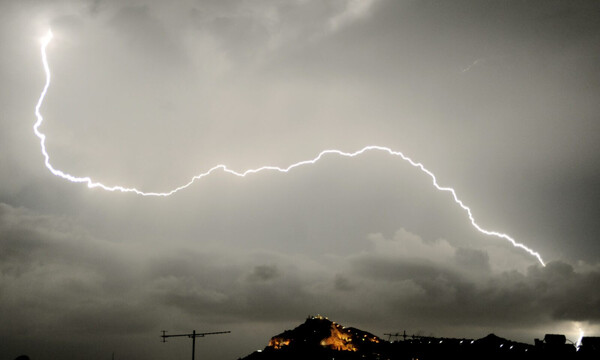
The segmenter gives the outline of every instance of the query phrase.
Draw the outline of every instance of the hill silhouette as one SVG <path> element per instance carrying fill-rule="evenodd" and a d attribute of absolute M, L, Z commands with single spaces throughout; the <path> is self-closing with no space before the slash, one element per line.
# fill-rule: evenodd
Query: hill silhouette
<path fill-rule="evenodd" d="M 589 337 L 584 339 L 583 345 L 588 344 L 577 351 L 573 344 L 568 344 L 564 335 L 547 334 L 543 340 L 536 340 L 534 345 L 513 341 L 491 334 L 479 339 L 449 338 L 428 337 L 404 334 L 403 340 L 390 342 L 365 331 L 356 328 L 343 326 L 322 316 L 308 316 L 304 323 L 291 330 L 287 330 L 272 337 L 266 347 L 245 357 L 241 360 L 298 360 L 302 359 L 325 360 L 335 359 L 340 360 L 408 360 L 415 359 L 426 360 L 449 359 L 488 359 L 492 360 L 509 359 L 513 360 L 526 359 L 559 359 L 563 360 L 576 359 L 600 359 L 600 349 L 598 345 L 598 338 Z"/>

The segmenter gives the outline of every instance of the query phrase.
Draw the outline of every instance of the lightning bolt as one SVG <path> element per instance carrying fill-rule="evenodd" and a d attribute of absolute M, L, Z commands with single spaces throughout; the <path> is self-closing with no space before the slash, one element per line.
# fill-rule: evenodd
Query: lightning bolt
<path fill-rule="evenodd" d="M 47 59 L 46 48 L 54 36 L 50 30 L 42 39 L 41 52 L 43 66 L 46 76 L 46 82 L 35 108 L 36 121 L 33 127 L 34 133 L 40 140 L 41 151 L 47 168 L 53 175 L 75 183 L 84 183 L 90 188 L 98 188 L 112 192 L 132 193 L 143 196 L 168 197 L 191 186 L 194 182 L 208 176 L 217 171 L 221 171 L 239 177 L 243 177 L 265 171 L 271 171 L 283 173 L 287 173 L 294 169 L 302 166 L 314 164 L 329 154 L 345 157 L 355 157 L 371 151 L 383 152 L 400 158 L 429 176 L 433 185 L 437 190 L 450 193 L 454 201 L 466 212 L 473 227 L 480 232 L 486 235 L 500 238 L 508 241 L 515 247 L 525 251 L 537 259 L 542 266 L 546 266 L 540 254 L 515 240 L 507 234 L 494 231 L 486 230 L 477 224 L 470 208 L 461 201 L 453 188 L 440 186 L 435 175 L 422 164 L 413 160 L 399 151 L 395 151 L 387 147 L 371 145 L 354 152 L 346 152 L 334 149 L 323 150 L 314 158 L 297 162 L 286 167 L 272 166 L 264 166 L 239 172 L 221 164 L 217 165 L 204 172 L 194 176 L 187 183 L 165 192 L 147 192 L 134 188 L 124 187 L 119 185 L 109 186 L 93 180 L 89 177 L 78 177 L 54 168 L 50 162 L 50 158 L 45 145 L 46 136 L 39 129 L 43 122 L 43 117 L 40 110 L 49 87 L 51 79 L 51 74 Z"/>
<path fill-rule="evenodd" d="M 583 330 L 580 327 L 579 332 L 579 337 L 575 345 L 576 349 L 576 351 L 579 351 L 580 348 L 582 343 L 582 340 L 585 334 Z"/>

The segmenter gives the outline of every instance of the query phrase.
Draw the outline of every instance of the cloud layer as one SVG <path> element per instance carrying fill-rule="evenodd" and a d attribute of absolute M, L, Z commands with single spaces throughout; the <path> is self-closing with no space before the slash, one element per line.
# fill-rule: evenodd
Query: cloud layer
<path fill-rule="evenodd" d="M 264 346 L 270 336 L 297 325 L 309 314 L 322 313 L 339 322 L 379 334 L 404 330 L 442 336 L 486 336 L 488 332 L 528 342 L 547 333 L 565 333 L 572 341 L 581 328 L 593 336 L 599 333 L 599 241 L 599 97 L 600 9 L 597 1 L 431 1 L 279 0 L 239 1 L 187 0 L 178 1 L 51 1 L 3 2 L 0 6 L 0 225 L 0 352 L 12 358 L 26 352 L 33 359 L 104 359 L 114 351 L 117 358 L 159 359 L 189 356 L 189 342 L 158 343 L 160 332 L 232 330 L 232 335 L 202 339 L 199 356 L 232 360 Z M 54 80 L 43 109 L 50 158 L 58 168 L 107 183 L 164 191 L 221 162 L 238 171 L 268 164 L 281 166 L 312 157 L 327 147 L 353 151 L 374 143 L 402 151 L 434 171 L 442 185 L 453 186 L 484 228 L 505 232 L 543 254 L 547 268 L 503 240 L 480 236 L 448 196 L 433 189 L 428 179 L 406 164 L 377 153 L 354 159 L 331 158 L 288 174 L 267 174 L 238 179 L 218 173 L 169 199 L 149 199 L 92 190 L 60 180 L 46 171 L 32 130 L 34 106 L 43 82 L 38 40 L 50 26 L 56 36 L 48 50 Z"/>
<path fill-rule="evenodd" d="M 345 256 L 306 257 L 258 251 L 252 253 L 165 249 L 159 254 L 146 250 L 144 245 L 112 244 L 92 237 L 71 220 L 36 214 L 28 210 L 2 204 L 0 210 L 2 295 L 0 309 L 5 324 L 1 336 L 8 339 L 32 339 L 43 333 L 59 332 L 66 337 L 75 336 L 88 342 L 100 340 L 115 344 L 115 337 L 152 336 L 162 327 L 190 325 L 195 318 L 220 329 L 233 329 L 261 344 L 258 336 L 247 333 L 241 324 L 268 323 L 267 329 L 292 325 L 302 320 L 305 315 L 321 312 L 350 324 L 366 326 L 369 330 L 382 332 L 399 327 L 445 336 L 482 336 L 491 331 L 529 341 L 521 337 L 557 323 L 563 324 L 563 332 L 576 334 L 575 324 L 598 330 L 600 297 L 595 286 L 600 278 L 600 267 L 582 264 L 575 266 L 559 261 L 550 262 L 546 268 L 533 264 L 524 272 L 514 270 L 492 271 L 488 252 L 457 247 L 442 239 L 428 242 L 401 228 L 390 238 L 374 233 L 366 240 L 370 245 L 366 250 Z M 89 348 L 86 356 L 96 357 Z"/>

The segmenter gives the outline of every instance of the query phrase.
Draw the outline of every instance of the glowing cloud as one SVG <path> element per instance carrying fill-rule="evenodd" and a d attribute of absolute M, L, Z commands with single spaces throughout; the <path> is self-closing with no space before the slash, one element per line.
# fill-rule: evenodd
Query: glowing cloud
<path fill-rule="evenodd" d="M 473 227 L 480 232 L 486 235 L 501 238 L 508 241 L 515 247 L 522 249 L 534 257 L 545 267 L 544 261 L 539 253 L 516 241 L 507 234 L 484 229 L 477 224 L 472 214 L 471 209 L 458 198 L 454 189 L 450 187 L 443 187 L 439 185 L 435 176 L 432 172 L 425 168 L 423 164 L 416 162 L 402 153 L 383 146 L 371 145 L 353 152 L 346 152 L 335 149 L 323 150 L 314 158 L 297 162 L 286 167 L 272 166 L 263 166 L 258 168 L 241 171 L 233 170 L 222 164 L 217 165 L 204 172 L 194 176 L 189 182 L 165 192 L 146 192 L 135 188 L 131 188 L 118 185 L 110 186 L 95 181 L 88 177 L 78 177 L 54 168 L 50 162 L 50 158 L 45 146 L 46 135 L 38 130 L 43 121 L 40 109 L 42 105 L 51 81 L 51 75 L 46 53 L 46 49 L 53 36 L 50 29 L 46 36 L 42 37 L 41 53 L 43 65 L 46 76 L 46 82 L 35 108 L 36 121 L 33 127 L 34 133 L 40 140 L 41 151 L 44 158 L 47 169 L 54 175 L 74 183 L 85 183 L 90 188 L 100 188 L 104 190 L 114 192 L 133 193 L 143 196 L 167 197 L 187 188 L 197 181 L 219 170 L 235 176 L 241 177 L 265 171 L 273 171 L 283 173 L 287 173 L 293 169 L 301 166 L 314 164 L 327 155 L 334 155 L 346 157 L 355 157 L 367 152 L 374 151 L 384 152 L 400 158 L 429 176 L 434 187 L 440 191 L 450 193 L 455 202 L 466 212 Z"/>

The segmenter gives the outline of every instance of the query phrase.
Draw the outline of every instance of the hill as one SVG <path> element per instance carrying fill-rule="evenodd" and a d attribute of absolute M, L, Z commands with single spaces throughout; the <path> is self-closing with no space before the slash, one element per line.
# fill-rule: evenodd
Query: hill
<path fill-rule="evenodd" d="M 247 356 L 240 360 L 298 360 L 302 359 L 321 360 L 408 360 L 415 359 L 426 360 L 449 359 L 488 359 L 492 360 L 509 359 L 513 360 L 526 359 L 536 360 L 541 359 L 597 359 L 600 354 L 592 345 L 587 349 L 577 352 L 574 345 L 567 343 L 564 336 L 547 334 L 544 340 L 536 340 L 536 346 L 513 341 L 490 334 L 480 339 L 442 338 L 404 335 L 402 341 L 391 342 L 380 338 L 368 332 L 356 328 L 343 326 L 322 316 L 309 316 L 304 323 L 291 330 L 287 330 L 272 337 L 266 347 Z"/>

